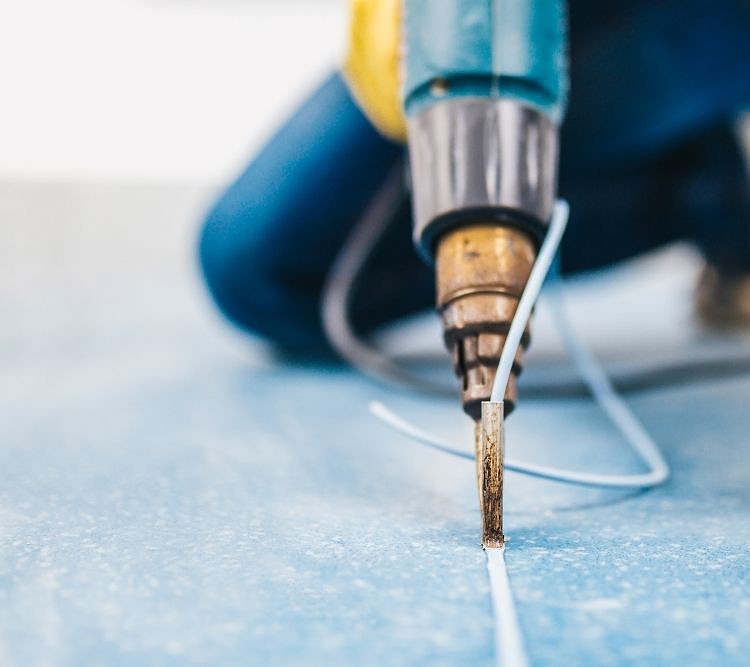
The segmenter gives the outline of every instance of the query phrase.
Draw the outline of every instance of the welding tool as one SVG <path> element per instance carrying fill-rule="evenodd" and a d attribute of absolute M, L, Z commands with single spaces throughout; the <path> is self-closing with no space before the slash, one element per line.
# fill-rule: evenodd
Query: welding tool
<path fill-rule="evenodd" d="M 404 109 L 406 118 L 414 218 L 414 239 L 423 256 L 435 265 L 438 309 L 460 389 L 464 411 L 479 425 L 478 466 L 485 546 L 502 545 L 502 423 L 516 403 L 516 382 L 530 338 L 528 328 L 520 341 L 503 405 L 487 407 L 506 336 L 550 218 L 556 196 L 558 129 L 563 113 L 566 86 L 564 14 L 561 0 L 404 0 Z"/>

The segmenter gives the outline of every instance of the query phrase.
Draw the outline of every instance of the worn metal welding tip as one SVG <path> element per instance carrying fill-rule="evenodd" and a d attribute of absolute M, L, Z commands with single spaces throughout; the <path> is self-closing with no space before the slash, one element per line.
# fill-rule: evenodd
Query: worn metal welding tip
<path fill-rule="evenodd" d="M 481 467 L 482 457 L 481 453 L 482 449 L 482 432 L 481 421 L 474 423 L 474 442 L 475 464 L 475 471 L 477 490 L 480 512 L 483 512 L 482 491 L 482 486 L 481 482 L 482 478 L 482 471 Z"/>
<path fill-rule="evenodd" d="M 504 464 L 504 406 L 502 402 L 484 401 L 481 405 L 481 415 L 480 428 L 481 436 L 479 470 L 480 499 L 482 522 L 482 543 L 485 548 L 499 548 L 504 546 L 503 521 L 503 486 Z"/>

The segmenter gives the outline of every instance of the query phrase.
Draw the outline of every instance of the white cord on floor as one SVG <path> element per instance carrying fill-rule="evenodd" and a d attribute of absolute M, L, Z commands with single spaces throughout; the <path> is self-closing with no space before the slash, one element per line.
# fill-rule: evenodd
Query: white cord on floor
<path fill-rule="evenodd" d="M 614 389 L 601 366 L 582 344 L 573 331 L 564 309 L 560 280 L 555 287 L 558 300 L 553 299 L 554 313 L 563 341 L 579 372 L 597 403 L 623 435 L 649 469 L 647 473 L 623 475 L 580 472 L 506 459 L 505 464 L 506 469 L 540 478 L 579 485 L 610 488 L 649 488 L 663 483 L 669 478 L 669 468 L 660 451 L 634 414 Z M 563 235 L 569 212 L 567 203 L 560 201 L 556 204 L 548 232 L 521 298 L 502 352 L 494 385 L 491 400 L 502 400 L 520 339 Z M 441 451 L 474 460 L 474 456 L 422 430 L 406 421 L 380 402 L 372 402 L 369 407 L 372 413 L 397 431 L 421 443 Z"/>
<path fill-rule="evenodd" d="M 487 568 L 489 576 L 493 615 L 495 619 L 494 630 L 495 660 L 498 667 L 527 667 L 529 663 L 523 640 L 523 636 L 518 619 L 505 561 L 504 548 L 486 548 Z"/>

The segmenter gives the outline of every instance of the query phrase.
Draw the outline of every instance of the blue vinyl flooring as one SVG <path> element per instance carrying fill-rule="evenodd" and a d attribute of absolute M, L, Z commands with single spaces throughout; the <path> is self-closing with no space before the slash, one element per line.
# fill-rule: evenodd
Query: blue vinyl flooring
<path fill-rule="evenodd" d="M 84 228 L 71 238 L 49 241 L 51 261 L 45 254 L 31 268 L 14 265 L 16 289 L 0 291 L 0 372 L 0 665 L 492 665 L 492 621 L 471 463 L 422 449 L 390 431 L 367 413 L 366 402 L 376 397 L 427 427 L 470 447 L 470 431 L 455 403 L 386 391 L 339 367 L 280 364 L 257 345 L 233 333 L 211 313 L 193 266 L 190 233 L 134 241 L 123 228 L 112 240 Z M 675 474 L 667 487 L 643 494 L 583 490 L 509 474 L 506 500 L 509 572 L 533 665 L 747 665 L 750 650 L 750 377 L 638 393 L 628 401 L 663 448 Z M 687 293 L 665 259 L 585 282 L 574 289 L 574 317 L 612 367 L 725 348 L 748 349 L 747 339 L 722 340 L 687 331 Z M 508 422 L 508 448 L 514 457 L 590 470 L 633 471 L 638 464 L 594 407 L 580 399 L 528 399 Z M 555 343 L 545 344 L 545 313 L 539 312 L 537 350 L 529 365 L 529 378 L 561 362 Z M 645 292 L 653 302 L 644 311 L 633 312 Z"/>

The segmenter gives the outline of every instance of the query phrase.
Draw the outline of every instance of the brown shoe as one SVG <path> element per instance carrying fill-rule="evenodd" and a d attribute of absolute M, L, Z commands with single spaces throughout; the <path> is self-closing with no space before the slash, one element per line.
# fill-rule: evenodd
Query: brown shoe
<path fill-rule="evenodd" d="M 706 324 L 721 328 L 750 328 L 750 273 L 733 273 L 725 272 L 707 263 L 699 277 L 695 295 L 695 304 L 697 313 Z"/>

